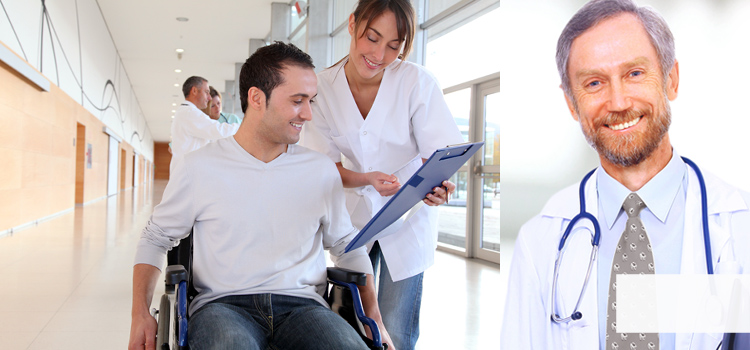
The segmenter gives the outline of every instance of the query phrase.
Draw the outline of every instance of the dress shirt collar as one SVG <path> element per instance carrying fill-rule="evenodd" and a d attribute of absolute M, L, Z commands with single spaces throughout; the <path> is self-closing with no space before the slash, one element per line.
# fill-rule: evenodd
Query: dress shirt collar
<path fill-rule="evenodd" d="M 197 108 L 197 106 L 193 105 L 195 104 L 190 101 L 187 100 L 183 101 L 181 105 L 183 106 L 187 106 L 189 107 L 191 106 Z"/>
<path fill-rule="evenodd" d="M 663 223 L 664 223 L 674 200 L 685 179 L 687 169 L 685 164 L 677 152 L 673 151 L 672 157 L 667 166 L 658 173 L 647 183 L 641 189 L 636 192 L 644 202 L 650 212 Z M 611 229 L 620 211 L 626 196 L 632 192 L 608 174 L 601 167 L 597 174 L 597 189 L 606 225 Z"/>

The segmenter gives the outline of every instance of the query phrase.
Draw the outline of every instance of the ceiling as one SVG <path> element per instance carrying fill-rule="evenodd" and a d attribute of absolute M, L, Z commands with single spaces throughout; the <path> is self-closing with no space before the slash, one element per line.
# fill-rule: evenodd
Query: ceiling
<path fill-rule="evenodd" d="M 224 92 L 226 80 L 234 80 L 236 63 L 244 62 L 249 55 L 249 39 L 254 38 L 264 38 L 270 33 L 272 0 L 220 0 L 206 1 L 184 0 L 97 0 L 155 142 L 169 142 L 172 117 L 173 103 L 178 105 L 184 99 L 181 90 L 182 83 L 191 75 L 203 76 L 220 92 Z M 177 48 L 185 49 L 180 60 L 177 56 Z M 187 22 L 176 21 L 179 16 L 188 18 Z M 181 69 L 179 74 L 174 69 Z"/>

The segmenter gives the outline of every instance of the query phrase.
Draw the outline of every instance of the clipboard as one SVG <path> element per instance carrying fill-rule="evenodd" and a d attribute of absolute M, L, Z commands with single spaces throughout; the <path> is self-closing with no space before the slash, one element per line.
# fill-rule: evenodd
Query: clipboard
<path fill-rule="evenodd" d="M 391 233 L 396 230 L 422 206 L 414 206 L 420 204 L 427 193 L 431 193 L 433 188 L 441 186 L 443 180 L 448 179 L 454 174 L 485 144 L 481 142 L 459 144 L 436 150 L 430 157 L 398 191 L 363 228 L 355 238 L 346 246 L 345 253 L 356 249 L 377 238 L 379 234 Z"/>

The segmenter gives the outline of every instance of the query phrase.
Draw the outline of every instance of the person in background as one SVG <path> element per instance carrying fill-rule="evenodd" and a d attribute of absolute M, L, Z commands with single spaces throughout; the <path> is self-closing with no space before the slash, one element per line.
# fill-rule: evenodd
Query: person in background
<path fill-rule="evenodd" d="M 239 124 L 226 124 L 213 120 L 201 110 L 207 108 L 209 99 L 211 100 L 208 81 L 202 77 L 192 76 L 185 81 L 182 88 L 185 100 L 178 108 L 175 113 L 175 117 L 172 123 L 171 130 L 172 141 L 170 146 L 172 150 L 172 156 L 170 164 L 170 174 L 175 170 L 177 163 L 181 162 L 186 154 L 204 146 L 213 140 L 217 140 L 234 135 L 239 127 Z"/>
<path fill-rule="evenodd" d="M 211 118 L 220 122 L 221 123 L 226 123 L 233 124 L 242 122 L 242 120 L 234 114 L 230 113 L 226 113 L 222 112 L 222 98 L 220 93 L 214 88 L 210 86 L 210 91 L 211 101 L 209 109 L 208 108 L 209 113 L 207 113 Z"/>

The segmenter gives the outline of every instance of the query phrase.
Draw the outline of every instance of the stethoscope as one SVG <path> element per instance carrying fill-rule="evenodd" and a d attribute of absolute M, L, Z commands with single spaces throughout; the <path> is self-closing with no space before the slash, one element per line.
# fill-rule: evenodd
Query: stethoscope
<path fill-rule="evenodd" d="M 553 277 L 551 311 L 551 318 L 553 322 L 559 323 L 568 322 L 572 320 L 578 320 L 583 317 L 582 313 L 578 311 L 587 287 L 592 268 L 598 252 L 600 237 L 600 226 L 597 219 L 591 214 L 586 211 L 585 200 L 585 185 L 596 169 L 594 169 L 584 176 L 580 184 L 579 189 L 580 212 L 574 216 L 566 228 L 559 244 Z M 562 252 L 566 241 L 573 228 L 577 222 L 584 219 L 589 220 L 594 228 L 594 234 L 592 238 L 592 248 L 589 265 L 586 274 L 582 289 L 572 314 L 564 319 L 555 313 L 555 305 L 557 298 L 557 283 L 560 264 L 563 254 Z M 706 189 L 705 182 L 701 172 L 696 164 L 687 158 L 683 157 L 681 159 L 693 169 L 697 177 L 701 195 L 701 204 L 702 224 L 706 262 L 707 270 L 708 274 L 713 274 L 713 269 L 708 224 L 708 219 Z"/>

